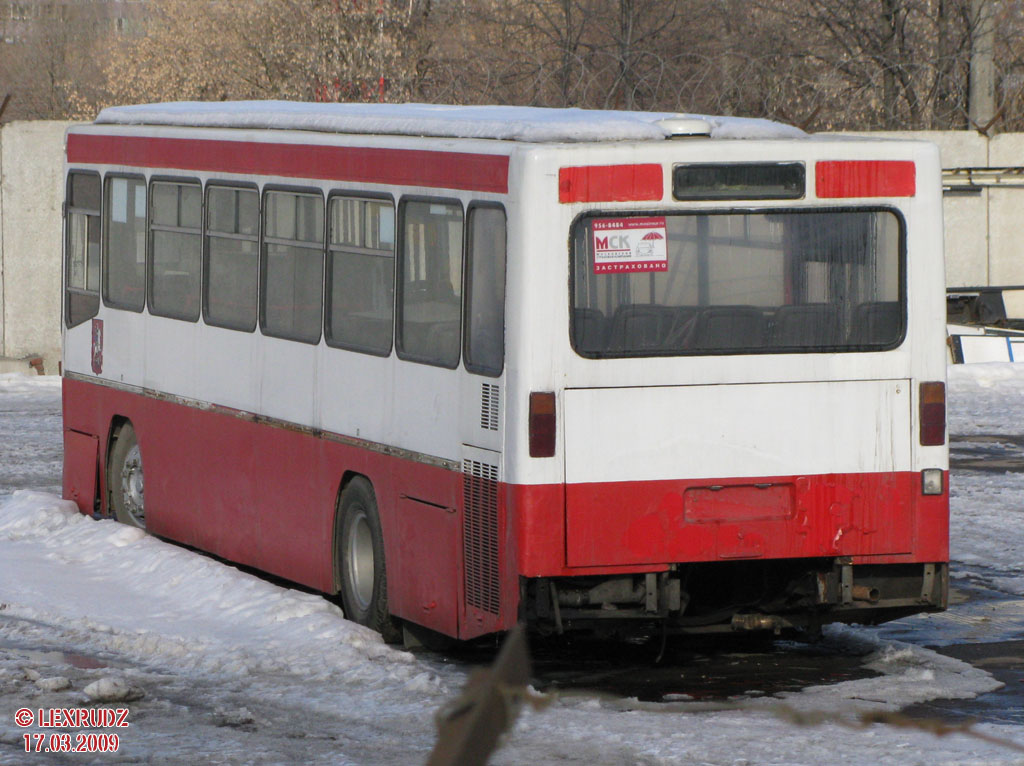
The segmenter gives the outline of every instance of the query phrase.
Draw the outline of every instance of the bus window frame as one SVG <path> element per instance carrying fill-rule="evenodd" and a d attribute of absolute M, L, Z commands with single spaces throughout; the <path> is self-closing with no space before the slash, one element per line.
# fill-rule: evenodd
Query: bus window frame
<path fill-rule="evenodd" d="M 793 354 L 875 353 L 895 350 L 907 341 L 909 326 L 909 304 L 907 286 L 907 218 L 897 206 L 883 204 L 857 205 L 794 206 L 789 204 L 756 207 L 746 206 L 723 208 L 674 208 L 630 210 L 587 210 L 574 217 L 569 227 L 568 246 L 568 306 L 569 310 L 568 339 L 573 352 L 583 358 L 591 360 L 645 358 L 693 358 L 713 356 L 735 356 L 754 357 Z M 900 306 L 900 332 L 895 341 L 884 345 L 855 345 L 847 344 L 802 348 L 765 346 L 757 349 L 695 349 L 684 352 L 651 350 L 630 352 L 586 352 L 577 349 L 575 342 L 575 302 L 576 270 L 574 260 L 577 231 L 585 219 L 606 218 L 697 216 L 805 213 L 844 213 L 848 212 L 871 213 L 892 213 L 898 224 L 897 250 L 898 268 L 898 299 Z"/>
<path fill-rule="evenodd" d="M 104 187 L 102 174 L 94 170 L 69 168 L 65 174 L 63 233 L 64 256 L 62 260 L 62 274 L 64 326 L 68 329 L 84 323 L 97 316 L 102 302 L 101 296 L 103 284 L 103 207 Z M 96 254 L 97 262 L 96 266 L 98 283 L 95 290 L 88 290 L 88 217 L 86 224 L 86 241 L 85 288 L 72 287 L 69 282 L 70 260 L 70 243 L 71 231 L 68 223 L 71 215 L 76 213 L 87 216 L 95 215 L 100 229 L 99 247 Z M 94 176 L 99 188 L 99 207 L 94 209 L 70 204 L 72 175 Z M 72 294 L 95 299 L 95 306 L 89 315 L 76 322 L 71 323 L 70 298 Z"/>
<path fill-rule="evenodd" d="M 146 287 L 146 300 L 149 314 L 153 316 L 194 323 L 202 317 L 202 299 L 204 287 L 202 255 L 203 247 L 202 241 L 206 215 L 204 184 L 198 177 L 187 176 L 154 175 L 149 178 L 147 188 Z M 199 305 L 195 316 L 189 317 L 155 311 L 153 307 L 153 287 L 155 272 L 153 261 L 154 257 L 153 234 L 155 230 L 172 233 L 198 234 L 200 238 Z M 154 201 L 153 188 L 154 184 L 168 184 L 198 187 L 200 194 L 200 212 L 198 229 L 194 230 L 185 227 L 156 224 L 154 229 L 152 210 Z"/>
<path fill-rule="evenodd" d="M 462 199 L 455 197 L 436 197 L 428 195 L 403 195 L 399 201 L 396 215 L 396 269 L 394 333 L 393 342 L 396 355 L 400 360 L 446 369 L 457 369 L 462 361 L 463 326 L 466 248 L 466 207 Z M 405 253 L 405 227 L 406 205 L 411 202 L 447 205 L 457 205 L 462 215 L 462 239 L 460 251 L 460 289 L 463 293 L 459 298 L 459 329 L 458 358 L 451 364 L 443 364 L 434 360 L 408 353 L 402 347 L 401 341 L 404 305 L 402 300 L 403 296 Z"/>
<path fill-rule="evenodd" d="M 467 372 L 487 377 L 498 378 L 502 376 L 505 367 L 506 347 L 506 317 L 507 299 L 508 241 L 509 237 L 508 214 L 504 204 L 497 201 L 472 201 L 467 207 L 464 217 L 463 293 L 462 297 L 463 313 L 461 333 L 462 337 L 461 350 L 463 365 Z M 470 362 L 469 348 L 471 323 L 470 310 L 470 289 L 472 285 L 472 229 L 470 221 L 473 212 L 478 209 L 496 209 L 502 212 L 505 222 L 505 251 L 503 260 L 502 285 L 502 300 L 501 365 L 497 370 Z"/>
<path fill-rule="evenodd" d="M 209 326 L 238 332 L 253 333 L 260 324 L 262 289 L 262 260 L 263 202 L 261 190 L 258 184 L 251 182 L 244 182 L 232 180 L 208 179 L 203 186 L 202 247 L 201 296 L 201 315 L 203 323 Z M 256 246 L 256 314 L 250 327 L 246 328 L 235 327 L 211 320 L 209 315 L 209 241 L 211 234 L 209 227 L 209 192 L 211 187 L 255 192 L 257 203 L 257 222 L 255 240 L 248 235 L 231 234 L 220 231 L 212 236 L 249 241 L 254 241 Z"/>
<path fill-rule="evenodd" d="M 258 319 L 258 325 L 262 336 L 315 346 L 320 344 L 323 338 L 324 310 L 325 297 L 324 292 L 327 237 L 327 217 L 326 198 L 322 188 L 315 186 L 295 186 L 284 184 L 266 184 L 260 190 L 259 248 Z M 265 220 L 267 208 L 266 201 L 268 193 L 281 192 L 299 195 L 319 197 L 323 214 L 321 233 L 322 240 L 319 247 L 320 257 L 320 309 L 321 315 L 316 339 L 304 339 L 267 331 L 266 324 L 267 268 L 266 246 L 268 242 L 266 234 L 267 228 Z M 275 237 L 270 243 L 297 246 L 312 250 L 317 249 L 299 240 L 282 240 Z"/>
<path fill-rule="evenodd" d="M 401 200 L 393 194 L 384 192 L 362 192 L 337 189 L 333 189 L 326 195 L 325 208 L 325 248 L 323 270 L 324 293 L 323 304 L 323 337 L 328 347 L 385 358 L 390 357 L 397 347 L 396 338 L 397 333 L 399 264 L 399 205 Z M 345 248 L 341 246 L 333 248 L 330 240 L 331 228 L 331 218 L 330 213 L 332 201 L 339 198 L 376 202 L 390 202 L 394 220 L 394 240 L 391 258 L 393 263 L 391 334 L 389 346 L 386 351 L 336 341 L 332 339 L 330 330 L 331 312 L 331 266 L 333 262 L 332 248 L 335 252 L 344 252 Z M 361 253 L 369 257 L 387 257 L 376 253 Z"/>
<path fill-rule="evenodd" d="M 149 238 L 149 186 L 147 177 L 141 173 L 107 172 L 103 177 L 102 195 L 101 202 L 102 207 L 101 224 L 101 252 L 100 289 L 102 301 L 105 307 L 136 313 L 142 313 L 147 311 L 148 304 L 147 295 L 148 290 Z M 147 193 L 144 229 L 146 235 L 144 239 L 145 250 L 143 264 L 144 271 L 142 283 L 143 289 L 143 300 L 142 305 L 137 307 L 120 303 L 109 298 L 108 283 L 109 270 L 107 267 L 109 259 L 109 227 L 106 220 L 108 206 L 107 201 L 109 181 L 119 178 L 130 180 L 141 180 Z"/>

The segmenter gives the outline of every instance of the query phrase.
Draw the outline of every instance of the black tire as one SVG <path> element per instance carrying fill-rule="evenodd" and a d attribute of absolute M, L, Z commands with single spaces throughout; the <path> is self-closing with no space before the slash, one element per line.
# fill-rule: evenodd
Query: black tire
<path fill-rule="evenodd" d="M 143 529 L 146 529 L 144 499 L 144 481 L 142 457 L 133 427 L 130 422 L 125 422 L 118 431 L 108 462 L 107 483 L 111 509 L 115 518 L 120 522 Z"/>
<path fill-rule="evenodd" d="M 356 477 L 350 481 L 340 495 L 336 540 L 336 559 L 341 588 L 342 605 L 347 618 L 379 632 L 387 643 L 399 643 L 402 639 L 400 623 L 390 615 L 388 607 L 384 542 L 374 492 L 371 484 L 364 477 Z"/>

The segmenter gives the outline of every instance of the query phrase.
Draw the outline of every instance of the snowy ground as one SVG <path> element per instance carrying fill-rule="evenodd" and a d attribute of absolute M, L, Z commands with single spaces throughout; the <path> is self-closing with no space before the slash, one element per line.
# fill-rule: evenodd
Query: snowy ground
<path fill-rule="evenodd" d="M 955 562 L 970 566 L 960 568 L 962 576 L 987 580 L 1001 590 L 1018 595 L 1024 595 L 1024 473 L 1005 471 L 953 475 L 951 482 L 951 554 Z M 949 367 L 949 430 L 952 437 L 1008 437 L 1001 445 L 1011 444 L 1020 455 L 1024 433 L 1024 375 L 1017 364 L 958 365 Z"/>
<path fill-rule="evenodd" d="M 0 764 L 105 763 L 422 764 L 435 740 L 433 713 L 459 690 L 466 677 L 465 667 L 385 647 L 375 635 L 346 621 L 336 607 L 316 595 L 281 587 L 219 562 L 111 522 L 88 520 L 59 498 L 61 448 L 59 379 L 0 376 Z M 718 710 L 704 702 L 648 703 L 583 694 L 563 697 L 542 712 L 525 711 L 493 764 L 823 764 L 1024 764 L 1024 753 L 958 733 L 940 739 L 927 732 L 876 724 L 860 728 L 847 727 L 864 711 L 894 711 L 917 701 L 984 694 L 1000 686 L 987 672 L 921 647 L 936 637 L 928 619 L 902 622 L 903 643 L 882 638 L 886 631 L 837 627 L 827 641 L 866 655 L 863 662 L 881 675 L 777 696 L 744 695 L 737 710 Z M 1024 503 L 1024 476 L 1015 472 L 965 471 L 952 476 L 952 552 L 957 580 L 1024 596 Z M 1024 433 L 1024 371 L 1007 364 L 950 368 L 950 428 L 952 435 L 1013 436 Z M 15 711 L 86 705 L 98 690 L 142 698 L 103 705 L 130 708 L 128 728 L 102 730 L 120 735 L 118 753 L 68 755 L 25 751 L 24 733 L 54 731 L 16 726 Z M 1024 743 L 1024 728 L 982 723 L 974 728 L 984 736 Z M 794 723 L 796 714 L 837 716 L 842 720 L 811 726 Z M 1020 638 L 1023 618 L 987 640 Z"/>

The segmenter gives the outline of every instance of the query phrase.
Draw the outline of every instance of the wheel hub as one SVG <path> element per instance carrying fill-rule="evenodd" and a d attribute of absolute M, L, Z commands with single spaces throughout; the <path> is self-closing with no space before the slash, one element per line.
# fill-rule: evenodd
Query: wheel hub
<path fill-rule="evenodd" d="M 372 533 L 365 512 L 359 511 L 351 521 L 348 545 L 348 562 L 351 591 L 360 608 L 365 609 L 369 607 L 373 596 L 374 580 L 374 557 Z"/>
<path fill-rule="evenodd" d="M 140 448 L 136 444 L 131 447 L 125 457 L 121 472 L 121 489 L 125 509 L 140 527 L 145 527 L 144 494 L 144 480 Z"/>

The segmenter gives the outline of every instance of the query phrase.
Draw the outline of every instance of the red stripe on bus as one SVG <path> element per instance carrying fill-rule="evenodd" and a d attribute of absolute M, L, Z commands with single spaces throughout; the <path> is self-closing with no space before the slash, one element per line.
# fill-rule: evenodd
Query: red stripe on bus
<path fill-rule="evenodd" d="M 201 139 L 163 138 L 70 133 L 67 142 L 67 162 L 227 173 L 234 173 L 386 184 L 500 193 L 508 192 L 508 156 L 434 151 Z"/>
<path fill-rule="evenodd" d="M 558 577 L 663 571 L 672 563 L 743 559 L 853 556 L 872 563 L 948 561 L 948 495 L 921 496 L 919 472 L 714 480 L 714 491 L 707 480 L 626 481 L 588 484 L 498 485 L 496 526 L 500 607 L 497 614 L 485 613 L 466 604 L 462 536 L 465 519 L 463 473 L 365 449 L 243 417 L 67 378 L 62 381 L 65 434 L 64 496 L 91 515 L 95 491 L 105 509 L 109 437 L 114 414 L 132 420 L 146 467 L 146 512 L 149 531 L 327 592 L 334 590 L 334 516 L 340 481 L 349 472 L 366 476 L 374 487 L 385 540 L 390 606 L 396 615 L 464 639 L 511 628 L 518 619 L 520 577 Z M 757 484 L 778 486 L 766 501 L 748 504 L 749 495 L 766 491 Z M 792 485 L 792 511 L 780 506 L 781 485 Z M 699 494 L 689 506 L 684 498 L 688 491 Z"/>
<path fill-rule="evenodd" d="M 64 377 L 63 382 L 63 412 L 66 436 L 64 496 L 75 501 L 82 513 L 92 514 L 95 489 L 106 513 L 107 465 L 112 417 L 118 415 L 132 421 L 145 464 L 146 519 L 148 531 L 326 592 L 334 591 L 334 526 L 336 502 L 342 478 L 349 473 L 365 476 L 373 486 L 384 536 L 390 608 L 395 615 L 463 639 L 512 628 L 518 619 L 519 584 L 512 546 L 499 549 L 501 597 L 499 614 L 483 613 L 464 602 L 461 548 L 463 473 L 331 440 L 292 429 L 254 421 L 243 413 L 211 412 L 198 407 Z M 500 508 L 497 524 L 504 544 L 506 525 Z M 99 476 L 99 488 L 88 482 Z"/>
<path fill-rule="evenodd" d="M 820 161 L 815 164 L 816 196 L 822 198 L 912 197 L 916 194 L 916 169 L 913 161 L 886 161 L 869 160 L 865 161 Z"/>
<path fill-rule="evenodd" d="M 559 169 L 559 201 L 563 203 L 584 202 L 650 201 L 661 201 L 664 191 L 662 168 L 659 164 L 632 164 L 628 165 L 563 167 Z"/>

